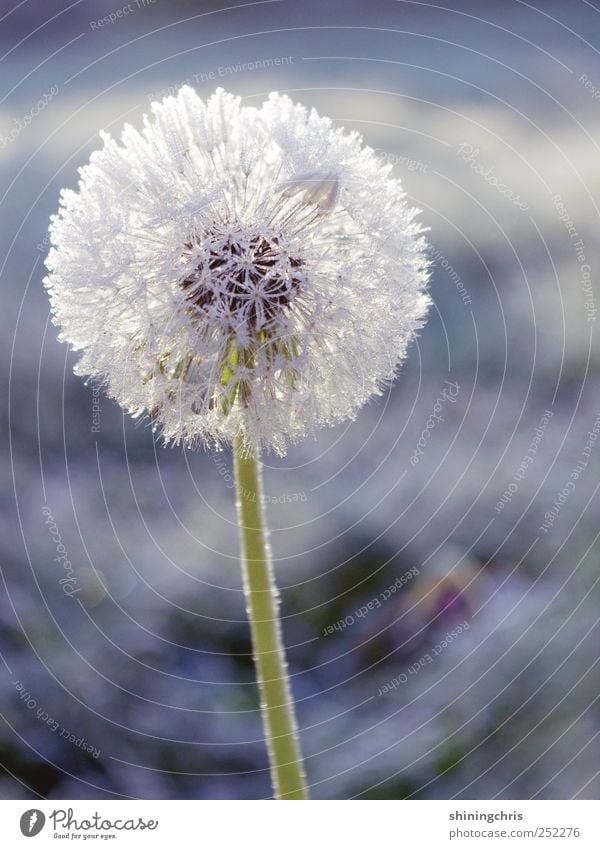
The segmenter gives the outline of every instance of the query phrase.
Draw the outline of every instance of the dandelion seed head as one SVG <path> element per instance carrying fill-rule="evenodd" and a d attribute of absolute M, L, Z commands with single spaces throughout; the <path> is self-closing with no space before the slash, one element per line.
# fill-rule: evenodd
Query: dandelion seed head
<path fill-rule="evenodd" d="M 242 106 L 241 99 L 219 89 L 206 103 L 187 85 L 176 95 L 154 104 L 141 132 L 127 125 L 119 141 L 102 133 L 104 145 L 81 170 L 78 191 L 63 190 L 59 211 L 51 221 L 46 283 L 60 337 L 81 354 L 75 372 L 102 381 L 110 394 L 133 416 L 149 416 L 169 443 L 222 445 L 242 433 L 250 449 L 285 452 L 286 446 L 321 427 L 350 418 L 392 379 L 428 309 L 426 244 L 400 185 L 358 135 L 335 128 L 330 120 L 275 93 L 259 108 Z"/>

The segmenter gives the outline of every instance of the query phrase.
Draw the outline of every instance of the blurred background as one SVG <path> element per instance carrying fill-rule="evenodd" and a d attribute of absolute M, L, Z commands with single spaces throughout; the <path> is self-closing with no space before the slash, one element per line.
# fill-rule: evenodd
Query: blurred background
<path fill-rule="evenodd" d="M 401 180 L 430 230 L 433 310 L 392 390 L 349 423 L 297 446 L 283 459 L 266 457 L 266 490 L 290 668 L 313 798 L 597 798 L 600 789 L 598 675 L 600 396 L 597 308 L 600 94 L 600 6 L 586 0 L 428 3 L 405 0 L 259 0 L 253 3 L 93 0 L 5 0 L 0 11 L 0 251 L 2 286 L 2 532 L 0 611 L 0 798 L 265 798 L 271 792 L 240 579 L 230 456 L 163 448 L 147 425 L 126 420 L 115 404 L 71 374 L 75 357 L 57 342 L 42 284 L 48 219 L 57 207 L 59 189 L 77 186 L 77 169 L 99 145 L 99 129 L 118 134 L 125 120 L 139 126 L 149 103 L 187 82 L 207 97 L 219 84 L 257 105 L 272 90 L 283 91 L 362 135 Z"/>

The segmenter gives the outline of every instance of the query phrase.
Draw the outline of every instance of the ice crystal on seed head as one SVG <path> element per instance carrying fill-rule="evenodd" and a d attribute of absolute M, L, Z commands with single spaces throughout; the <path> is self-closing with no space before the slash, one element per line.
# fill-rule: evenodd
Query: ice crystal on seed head
<path fill-rule="evenodd" d="M 75 371 L 102 380 L 111 395 L 133 415 L 150 415 L 168 441 L 223 443 L 242 433 L 250 447 L 284 451 L 287 444 L 320 427 L 351 416 L 393 376 L 427 310 L 425 242 L 399 184 L 357 134 L 334 128 L 331 121 L 275 93 L 259 108 L 243 107 L 240 99 L 219 90 L 205 103 L 186 85 L 176 95 L 154 104 L 141 132 L 126 125 L 120 143 L 103 134 L 104 145 L 81 170 L 78 191 L 62 191 L 59 211 L 52 219 L 47 284 L 60 337 L 82 354 Z"/>

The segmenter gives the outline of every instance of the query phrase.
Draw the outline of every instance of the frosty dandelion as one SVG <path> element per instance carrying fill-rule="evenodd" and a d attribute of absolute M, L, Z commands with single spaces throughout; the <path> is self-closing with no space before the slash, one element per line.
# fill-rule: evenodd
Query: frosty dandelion
<path fill-rule="evenodd" d="M 349 418 L 391 379 L 427 309 L 425 243 L 399 183 L 358 135 L 333 128 L 331 121 L 275 93 L 259 109 L 242 106 L 240 99 L 220 90 L 205 104 L 187 85 L 175 96 L 154 104 L 141 132 L 127 125 L 119 142 L 103 134 L 104 145 L 81 170 L 79 191 L 63 190 L 59 212 L 52 220 L 47 285 L 61 338 L 82 354 L 76 372 L 101 380 L 110 395 L 134 416 L 149 416 L 168 441 L 222 445 L 242 433 L 248 446 L 285 451 L 286 445 L 321 427 Z"/>
<path fill-rule="evenodd" d="M 51 220 L 47 285 L 60 338 L 81 354 L 75 371 L 98 380 L 131 415 L 150 418 L 168 443 L 233 447 L 244 584 L 275 797 L 279 799 L 307 799 L 306 782 L 282 640 L 262 492 L 261 449 L 284 453 L 289 444 L 321 427 L 350 418 L 392 379 L 428 309 L 426 245 L 418 222 L 390 168 L 355 134 L 334 128 L 331 121 L 275 93 L 259 108 L 242 107 L 241 100 L 219 89 L 206 104 L 186 85 L 176 95 L 154 104 L 141 132 L 126 125 L 119 142 L 104 134 L 104 145 L 81 170 L 78 191 L 63 190 L 59 211 Z"/>

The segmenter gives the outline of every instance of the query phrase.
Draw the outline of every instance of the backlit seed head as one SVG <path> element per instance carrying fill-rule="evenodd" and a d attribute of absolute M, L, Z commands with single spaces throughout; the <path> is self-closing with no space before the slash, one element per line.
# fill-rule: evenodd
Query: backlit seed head
<path fill-rule="evenodd" d="M 242 106 L 241 100 L 220 90 L 206 103 L 185 85 L 176 96 L 154 104 L 141 132 L 127 125 L 119 142 L 104 134 L 104 145 L 82 170 L 78 191 L 63 190 L 59 212 L 52 219 L 47 284 L 60 337 L 81 353 L 76 372 L 102 380 L 113 397 L 135 416 L 148 416 L 168 441 L 219 445 L 243 434 L 250 449 L 272 448 L 283 454 L 287 445 L 319 427 L 349 418 L 393 377 L 428 309 L 426 244 L 400 185 L 356 133 L 335 129 L 331 121 L 275 93 L 259 109 Z"/>

